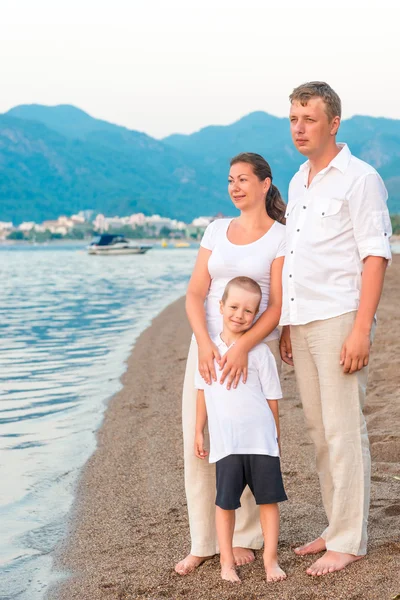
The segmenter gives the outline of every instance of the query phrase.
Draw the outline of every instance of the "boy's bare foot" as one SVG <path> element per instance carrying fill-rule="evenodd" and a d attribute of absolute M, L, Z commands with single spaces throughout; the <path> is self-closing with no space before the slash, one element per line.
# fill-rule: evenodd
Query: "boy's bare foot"
<path fill-rule="evenodd" d="M 234 547 L 233 549 L 233 553 L 235 560 L 235 564 L 238 566 L 242 566 L 246 564 L 248 564 L 254 561 L 255 557 L 254 553 L 251 549 L 239 547 Z"/>
<path fill-rule="evenodd" d="M 190 554 L 175 565 L 175 570 L 178 574 L 182 575 L 186 575 L 192 572 L 204 562 L 207 560 L 212 558 L 212 556 L 202 557 L 195 556 Z"/>
<path fill-rule="evenodd" d="M 266 574 L 266 578 L 267 582 L 276 582 L 281 581 L 286 579 L 287 577 L 286 573 L 282 570 L 276 561 L 270 563 L 264 560 L 264 565 Z"/>
<path fill-rule="evenodd" d="M 235 565 L 229 564 L 225 564 L 227 565 L 221 565 L 221 578 L 226 581 L 228 581 L 234 583 L 241 583 L 241 581 L 236 571 Z"/>
<path fill-rule="evenodd" d="M 363 557 L 350 554 L 332 551 L 328 550 L 325 554 L 309 567 L 306 571 L 310 576 L 319 576 L 341 570 L 350 564 L 362 558 Z"/>
<path fill-rule="evenodd" d="M 313 554 L 317 554 L 321 552 L 326 550 L 326 544 L 323 538 L 319 537 L 311 542 L 300 547 L 294 549 L 294 552 L 298 555 L 303 556 Z"/>

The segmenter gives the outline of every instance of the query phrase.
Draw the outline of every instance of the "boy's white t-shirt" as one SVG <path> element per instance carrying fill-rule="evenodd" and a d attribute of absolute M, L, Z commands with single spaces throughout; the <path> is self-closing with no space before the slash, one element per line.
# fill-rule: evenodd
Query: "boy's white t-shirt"
<path fill-rule="evenodd" d="M 230 242 L 227 236 L 228 227 L 233 219 L 223 218 L 214 221 L 206 228 L 200 245 L 212 252 L 208 262 L 208 268 L 211 279 L 210 287 L 205 302 L 205 307 L 208 332 L 211 338 L 216 337 L 222 329 L 222 318 L 219 304 L 228 281 L 238 276 L 246 276 L 252 278 L 260 285 L 262 292 L 262 298 L 257 318 L 265 311 L 268 305 L 270 286 L 270 274 L 272 262 L 277 258 L 285 256 L 286 246 L 286 227 L 278 222 L 275 222 L 265 235 L 256 241 L 245 245 L 237 245 Z M 269 341 L 279 338 L 279 331 L 277 327 L 264 341 Z"/>
<path fill-rule="evenodd" d="M 241 380 L 236 388 L 226 389 L 226 385 L 220 385 L 219 380 L 222 372 L 215 362 L 217 381 L 207 386 L 197 368 L 195 376 L 195 387 L 204 391 L 207 411 L 210 440 L 209 462 L 213 463 L 231 454 L 257 454 L 275 456 L 279 456 L 279 451 L 275 421 L 267 400 L 282 399 L 282 393 L 275 360 L 266 343 L 260 343 L 249 352 L 248 359 L 248 376 L 245 385 Z M 213 341 L 219 349 L 221 356 L 227 352 L 228 348 L 219 335 Z"/>

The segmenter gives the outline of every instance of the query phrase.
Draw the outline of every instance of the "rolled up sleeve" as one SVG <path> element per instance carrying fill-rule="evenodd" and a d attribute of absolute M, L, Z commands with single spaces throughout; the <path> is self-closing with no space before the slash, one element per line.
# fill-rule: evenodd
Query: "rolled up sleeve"
<path fill-rule="evenodd" d="M 391 223 L 389 213 L 387 206 L 387 199 L 388 195 L 384 184 L 379 174 L 375 172 L 371 172 L 361 177 L 354 187 L 349 197 L 349 208 L 350 216 L 353 226 L 355 240 L 357 245 L 361 261 L 370 256 L 379 256 L 391 261 L 391 252 L 389 240 L 392 233 Z"/>

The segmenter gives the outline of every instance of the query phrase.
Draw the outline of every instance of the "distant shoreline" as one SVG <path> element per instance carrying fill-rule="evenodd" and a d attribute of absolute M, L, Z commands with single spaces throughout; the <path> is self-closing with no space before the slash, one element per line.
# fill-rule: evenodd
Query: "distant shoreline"
<path fill-rule="evenodd" d="M 63 239 L 56 239 L 43 242 L 33 242 L 25 240 L 0 240 L 0 248 L 15 246 L 38 247 L 70 245 L 74 245 L 78 247 L 86 248 L 94 237 L 83 240 Z M 131 243 L 146 244 L 162 247 L 162 242 L 165 238 L 159 238 L 155 239 L 149 238 L 130 238 Z M 171 248 L 180 243 L 188 243 L 192 247 L 196 247 L 200 244 L 198 240 L 182 238 L 170 240 L 166 239 L 167 247 Z"/>
<path fill-rule="evenodd" d="M 0 240 L 0 247 L 13 246 L 29 246 L 70 245 L 85 247 L 89 244 L 93 237 L 84 240 L 62 239 L 56 239 L 43 242 L 33 242 L 25 240 Z M 182 243 L 188 243 L 192 246 L 195 247 L 199 245 L 199 240 L 195 240 L 188 238 L 171 239 L 159 238 L 155 239 L 151 238 L 135 238 L 130 240 L 133 243 L 142 243 L 151 244 L 155 246 L 162 245 L 163 240 L 167 241 L 168 247 L 173 247 L 177 244 Z M 400 244 L 400 234 L 395 234 L 390 237 L 390 244 Z"/>

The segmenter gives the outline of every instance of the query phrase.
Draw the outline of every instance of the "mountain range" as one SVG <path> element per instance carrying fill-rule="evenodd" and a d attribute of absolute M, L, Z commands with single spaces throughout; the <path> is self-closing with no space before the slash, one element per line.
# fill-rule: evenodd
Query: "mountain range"
<path fill-rule="evenodd" d="M 270 162 L 275 182 L 285 198 L 290 179 L 304 159 L 292 146 L 287 119 L 276 117 L 264 112 L 254 112 L 227 126 L 210 126 L 190 135 L 171 135 L 159 141 L 143 133 L 96 119 L 79 109 L 69 105 L 50 107 L 39 105 L 21 105 L 0 116 L 0 221 L 12 221 L 16 224 L 29 219 L 38 222 L 89 208 L 107 215 L 124 215 L 136 212 L 155 213 L 189 222 L 198 215 L 235 214 L 226 190 L 229 158 L 242 151 L 259 152 Z M 389 208 L 392 213 L 400 213 L 400 120 L 356 116 L 342 122 L 338 139 L 346 141 L 354 154 L 377 168 L 384 179 L 389 192 Z"/>

